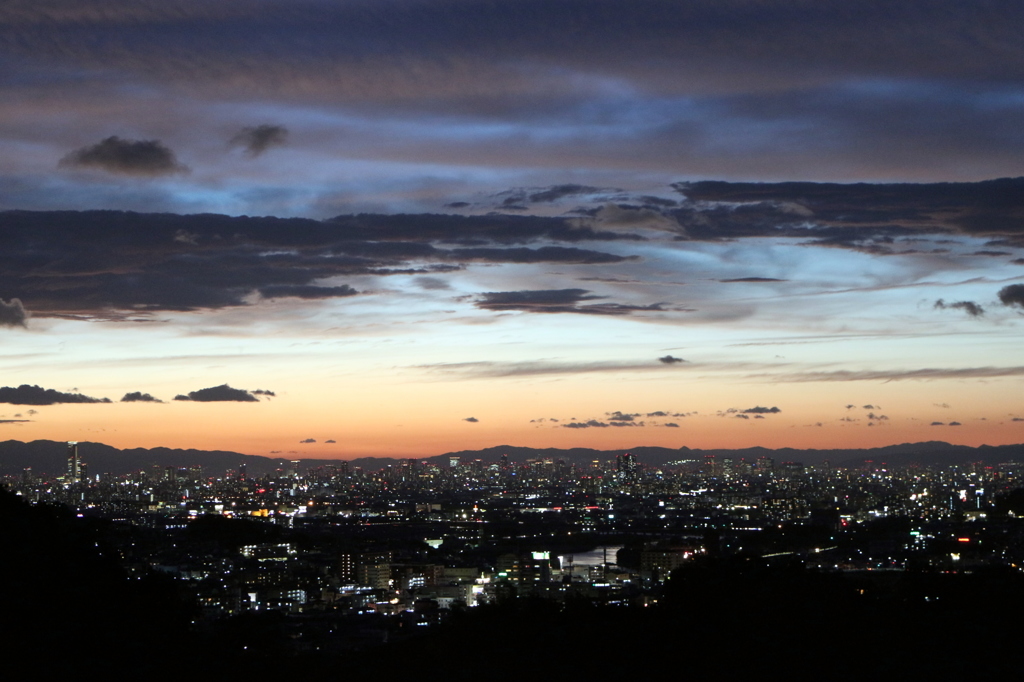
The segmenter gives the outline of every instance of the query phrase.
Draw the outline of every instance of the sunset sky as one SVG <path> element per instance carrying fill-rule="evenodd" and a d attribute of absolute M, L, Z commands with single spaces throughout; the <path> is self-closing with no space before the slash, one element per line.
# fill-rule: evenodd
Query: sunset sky
<path fill-rule="evenodd" d="M 1015 0 L 872 2 L 856 0 L 280 0 L 5 0 L 0 12 L 0 440 L 92 440 L 120 447 L 185 447 L 308 457 L 424 456 L 504 444 L 538 447 L 862 447 L 932 440 L 974 445 L 1024 442 L 1024 45 L 1024 4 Z"/>

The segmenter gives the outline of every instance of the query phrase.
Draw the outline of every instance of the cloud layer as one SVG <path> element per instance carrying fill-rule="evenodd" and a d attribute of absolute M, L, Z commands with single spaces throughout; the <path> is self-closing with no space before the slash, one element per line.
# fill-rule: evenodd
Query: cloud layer
<path fill-rule="evenodd" d="M 543 242 L 640 240 L 636 235 L 571 226 L 565 219 L 507 216 L 365 215 L 340 217 L 328 221 L 195 215 L 142 214 L 112 211 L 39 213 L 16 211 L 0 214 L 6 227 L 7 247 L 0 255 L 0 290 L 15 296 L 0 308 L 0 316 L 7 327 L 25 324 L 25 300 L 38 315 L 77 313 L 103 315 L 110 311 L 198 310 L 252 304 L 254 293 L 266 299 L 293 298 L 310 300 L 352 297 L 360 292 L 350 284 L 323 284 L 330 278 L 396 275 L 456 271 L 471 263 L 612 265 L 631 261 L 630 257 Z M 579 307 L 576 312 L 623 314 L 644 308 L 606 303 Z M 504 295 L 486 293 L 480 307 L 500 306 Z M 523 294 L 524 301 L 541 305 L 544 294 Z M 536 248 L 517 245 L 541 242 Z"/>
<path fill-rule="evenodd" d="M 0 193 L 0 206 L 39 208 L 60 200 L 41 168 L 65 158 L 67 166 L 99 170 L 115 178 L 63 178 L 65 191 L 95 207 L 143 207 L 159 200 L 161 210 L 214 212 L 230 205 L 245 214 L 321 215 L 338 203 L 464 207 L 478 192 L 497 192 L 507 185 L 550 184 L 508 195 L 508 208 L 572 201 L 656 176 L 666 181 L 683 178 L 982 179 L 1020 173 L 1019 91 L 1024 75 L 1024 52 L 1012 29 L 1024 19 L 1024 10 L 1013 0 L 993 0 L 974 13 L 955 0 L 899 6 L 860 2 L 852 15 L 846 2 L 731 1 L 668 3 L 658 0 L 531 0 L 491 3 L 444 0 L 384 0 L 377 4 L 238 0 L 225 10 L 188 0 L 163 8 L 154 3 L 107 0 L 87 11 L 68 0 L 51 0 L 38 6 L 18 2 L 0 9 L 0 53 L 10 77 L 0 84 L 0 116 L 8 143 L 0 173 L 18 177 Z M 136 194 L 119 184 L 134 177 L 160 181 L 153 190 Z M 251 158 L 245 163 L 223 149 L 225 140 Z M 628 216 L 641 220 L 649 208 L 639 205 Z M 179 154 L 194 171 L 182 178 Z"/>

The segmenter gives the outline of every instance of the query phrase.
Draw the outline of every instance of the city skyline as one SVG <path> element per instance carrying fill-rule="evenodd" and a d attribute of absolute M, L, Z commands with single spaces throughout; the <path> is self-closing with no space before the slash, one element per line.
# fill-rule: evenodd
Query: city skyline
<path fill-rule="evenodd" d="M 1007 1 L 970 8 L 948 1 L 895 8 L 868 3 L 527 1 L 488 3 L 447 1 L 170 3 L 49 1 L 0 8 L 0 51 L 12 75 L 0 82 L 0 372 L 0 439 L 97 441 L 123 448 L 166 446 L 306 457 L 425 456 L 505 444 L 528 447 L 861 448 L 932 439 L 973 446 L 1024 442 L 1019 341 L 1024 305 L 1023 50 L 1014 30 L 1024 9 Z"/>

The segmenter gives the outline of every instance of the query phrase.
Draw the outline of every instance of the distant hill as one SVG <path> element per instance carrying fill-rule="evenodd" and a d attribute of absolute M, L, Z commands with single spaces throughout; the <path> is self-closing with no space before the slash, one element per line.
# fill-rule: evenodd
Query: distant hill
<path fill-rule="evenodd" d="M 909 443 L 869 449 L 842 449 L 814 450 L 753 448 L 703 450 L 686 448 L 638 447 L 629 449 L 603 450 L 584 448 L 559 449 L 553 448 L 540 449 L 505 445 L 415 459 L 445 465 L 452 456 L 465 462 L 479 459 L 487 463 L 496 462 L 507 453 L 510 462 L 524 462 L 529 459 L 548 458 L 582 466 L 595 460 L 606 461 L 626 452 L 633 453 L 641 464 L 658 467 L 679 460 L 703 460 L 706 456 L 752 461 L 762 456 L 770 457 L 777 462 L 790 461 L 817 464 L 827 461 L 837 466 L 858 466 L 869 460 L 879 465 L 902 466 L 910 464 L 933 465 L 953 465 L 980 461 L 988 465 L 1024 460 L 1024 444 L 972 447 L 933 441 L 921 443 Z M 294 460 L 241 454 L 236 452 L 161 448 L 137 448 L 121 450 L 101 443 L 79 442 L 79 453 L 91 474 L 110 473 L 118 476 L 151 468 L 203 466 L 206 475 L 219 475 L 244 463 L 250 476 L 262 475 L 287 466 Z M 34 474 L 62 475 L 66 470 L 67 443 L 42 440 L 27 443 L 10 440 L 0 443 L 0 475 L 17 475 L 30 466 Z M 395 466 L 409 458 L 384 458 L 364 457 L 348 460 L 348 466 L 374 470 L 390 465 Z M 299 459 L 301 469 L 340 463 L 344 460 Z"/>
<path fill-rule="evenodd" d="M 956 445 L 938 441 L 908 443 L 868 449 L 810 449 L 804 450 L 789 448 L 772 449 L 761 447 L 701 450 L 684 447 L 677 449 L 644 446 L 614 450 L 600 450 L 584 448 L 560 449 L 538 449 L 504 445 L 475 451 L 453 452 L 436 459 L 458 456 L 464 461 L 480 459 L 486 462 L 496 461 L 504 454 L 508 454 L 510 461 L 523 461 L 529 458 L 545 458 L 560 459 L 579 465 L 595 460 L 606 460 L 628 452 L 634 454 L 640 463 L 658 466 L 681 460 L 702 460 L 706 457 L 744 459 L 751 462 L 762 456 L 770 457 L 777 462 L 796 461 L 808 464 L 820 464 L 826 461 L 838 466 L 858 466 L 869 460 L 877 464 L 883 463 L 895 466 L 914 464 L 948 465 L 982 461 L 989 465 L 1011 461 L 1024 461 L 1024 444 L 973 447 Z"/>
<path fill-rule="evenodd" d="M 219 473 L 246 463 L 248 471 L 255 474 L 273 470 L 285 461 L 227 451 L 211 451 L 158 448 L 149 449 L 139 448 L 121 450 L 101 443 L 79 442 L 79 455 L 88 466 L 89 474 L 109 473 L 122 475 L 155 467 L 187 467 L 199 464 L 213 472 Z M 30 466 L 34 474 L 63 475 L 66 469 L 67 443 L 39 439 L 28 443 L 10 440 L 0 443 L 0 475 L 18 474 Z"/>

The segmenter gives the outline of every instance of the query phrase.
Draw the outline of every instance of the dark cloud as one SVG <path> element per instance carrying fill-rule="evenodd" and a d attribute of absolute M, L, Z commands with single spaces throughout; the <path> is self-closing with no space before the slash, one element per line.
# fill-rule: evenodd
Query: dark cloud
<path fill-rule="evenodd" d="M 682 358 L 678 358 L 671 355 L 667 355 L 658 358 L 659 362 L 666 364 L 673 364 L 678 363 L 685 362 Z"/>
<path fill-rule="evenodd" d="M 136 392 L 128 392 L 120 400 L 120 402 L 148 402 L 163 403 L 164 401 L 157 399 L 148 393 Z"/>
<path fill-rule="evenodd" d="M 10 387 L 0 387 L 0 403 L 6 403 L 24 405 L 46 405 L 76 403 L 110 403 L 109 398 L 94 398 L 75 392 L 66 393 L 50 389 L 44 389 L 38 386 L 23 384 L 16 388 Z"/>
<path fill-rule="evenodd" d="M 256 389 L 250 392 L 254 395 L 260 395 L 270 397 L 276 397 L 276 393 L 272 391 L 268 390 L 260 389 Z"/>
<path fill-rule="evenodd" d="M 188 393 L 187 395 L 178 395 L 173 400 L 180 401 L 213 402 L 258 402 L 258 398 L 254 396 L 252 392 L 241 389 L 235 389 L 226 384 L 218 386 L 202 389 Z"/>
<path fill-rule="evenodd" d="M 745 414 L 773 414 L 781 412 L 780 408 L 774 406 L 770 408 L 759 406 L 754 407 L 746 409 L 742 411 Z"/>
<path fill-rule="evenodd" d="M 1011 421 L 1016 422 L 1024 422 L 1024 418 L 1017 417 L 1013 417 Z"/>
<path fill-rule="evenodd" d="M 955 421 L 951 421 L 948 425 L 949 426 L 960 426 L 963 425 L 959 422 Z"/>
<path fill-rule="evenodd" d="M 327 444 L 332 444 L 336 443 L 336 440 L 332 439 L 330 439 L 323 441 Z"/>
<path fill-rule="evenodd" d="M 242 148 L 247 155 L 254 157 L 261 155 L 270 148 L 283 145 L 287 142 L 288 130 L 282 125 L 262 124 L 257 126 L 243 128 L 229 140 L 229 146 Z"/>
<path fill-rule="evenodd" d="M 1015 306 L 1024 308 L 1024 284 L 1013 284 L 1002 288 L 997 294 L 1002 304 L 1006 306 Z"/>
<path fill-rule="evenodd" d="M 623 413 L 619 411 L 607 413 L 607 421 L 592 419 L 580 422 L 574 421 L 560 425 L 568 428 L 578 429 L 587 428 L 628 427 L 644 427 L 645 423 L 636 419 L 640 414 Z M 557 418 L 549 421 L 558 422 Z"/>
<path fill-rule="evenodd" d="M 584 422 L 571 422 L 560 425 L 565 428 L 577 429 L 596 428 L 605 428 L 609 427 L 609 424 L 595 420 L 591 420 Z"/>
<path fill-rule="evenodd" d="M 496 311 L 505 311 L 514 310 L 538 313 L 576 313 L 600 315 L 626 315 L 634 312 L 649 311 L 662 311 L 661 304 L 653 304 L 649 306 L 639 306 L 608 303 L 577 305 L 582 302 L 602 299 L 606 297 L 594 295 L 584 289 L 562 289 L 558 290 L 531 290 L 484 293 L 476 303 L 479 308 Z"/>
<path fill-rule="evenodd" d="M 751 418 L 746 414 L 741 413 L 739 414 L 735 414 L 734 417 L 736 418 L 747 419 Z"/>
<path fill-rule="evenodd" d="M 874 240 L 921 234 L 959 233 L 979 235 L 1024 237 L 1024 177 L 969 183 L 892 184 L 845 184 L 798 182 L 774 183 L 737 183 L 709 181 L 676 184 L 676 189 L 690 199 L 710 203 L 689 204 L 673 212 L 691 239 L 716 239 L 752 236 L 804 237 L 819 245 L 848 247 L 880 253 L 893 253 L 892 247 Z"/>
<path fill-rule="evenodd" d="M 782 279 L 761 277 L 745 277 L 741 278 L 722 279 L 718 282 L 727 283 L 754 283 L 777 282 L 785 282 L 789 280 Z"/>
<path fill-rule="evenodd" d="M 932 426 L 943 426 L 946 424 L 943 422 L 935 421 L 930 424 Z"/>
<path fill-rule="evenodd" d="M 890 419 L 885 415 L 881 414 L 877 415 L 873 412 L 869 412 L 866 418 L 870 421 L 887 421 Z"/>
<path fill-rule="evenodd" d="M 939 309 L 957 309 L 962 310 L 972 317 L 979 317 L 984 315 L 984 311 L 983 307 L 976 303 L 971 301 L 961 301 L 950 303 L 945 303 L 943 299 L 937 299 L 934 304 L 934 308 Z"/>
<path fill-rule="evenodd" d="M 666 427 L 675 428 L 679 428 L 679 424 L 670 422 L 662 425 L 662 426 Z"/>
<path fill-rule="evenodd" d="M 476 423 L 480 421 L 477 418 L 473 417 L 467 417 L 462 420 L 468 422 L 472 423 Z"/>
<path fill-rule="evenodd" d="M 308 444 L 317 443 L 316 439 L 310 438 L 309 438 L 299 441 L 301 445 L 302 444 Z"/>
<path fill-rule="evenodd" d="M 577 304 L 583 301 L 593 300 L 603 298 L 589 293 L 586 289 L 561 289 L 559 290 L 533 290 L 485 293 L 477 305 L 482 308 L 493 310 L 527 310 L 533 312 L 575 312 Z"/>
<path fill-rule="evenodd" d="M 1011 255 L 1011 252 L 1006 251 L 986 250 L 979 250 L 969 254 L 975 256 L 980 256 L 999 257 Z"/>
<path fill-rule="evenodd" d="M 332 287 L 322 287 L 310 285 L 277 285 L 260 288 L 259 291 L 261 296 L 268 299 L 281 298 L 322 299 L 352 296 L 358 294 L 357 290 L 348 285 L 344 285 Z"/>
<path fill-rule="evenodd" d="M 158 140 L 129 140 L 111 136 L 93 145 L 84 147 L 71 152 L 61 159 L 59 166 L 67 168 L 85 168 L 96 169 L 116 174 L 140 176 L 156 176 L 187 172 L 188 168 L 178 163 L 173 152 Z"/>
<path fill-rule="evenodd" d="M 28 316 L 20 299 L 14 297 L 7 303 L 0 297 L 0 326 L 13 327 L 25 327 Z"/>
<path fill-rule="evenodd" d="M 20 419 L 0 419 L 0 424 L 13 424 L 26 423 L 30 423 L 34 420 Z"/>

